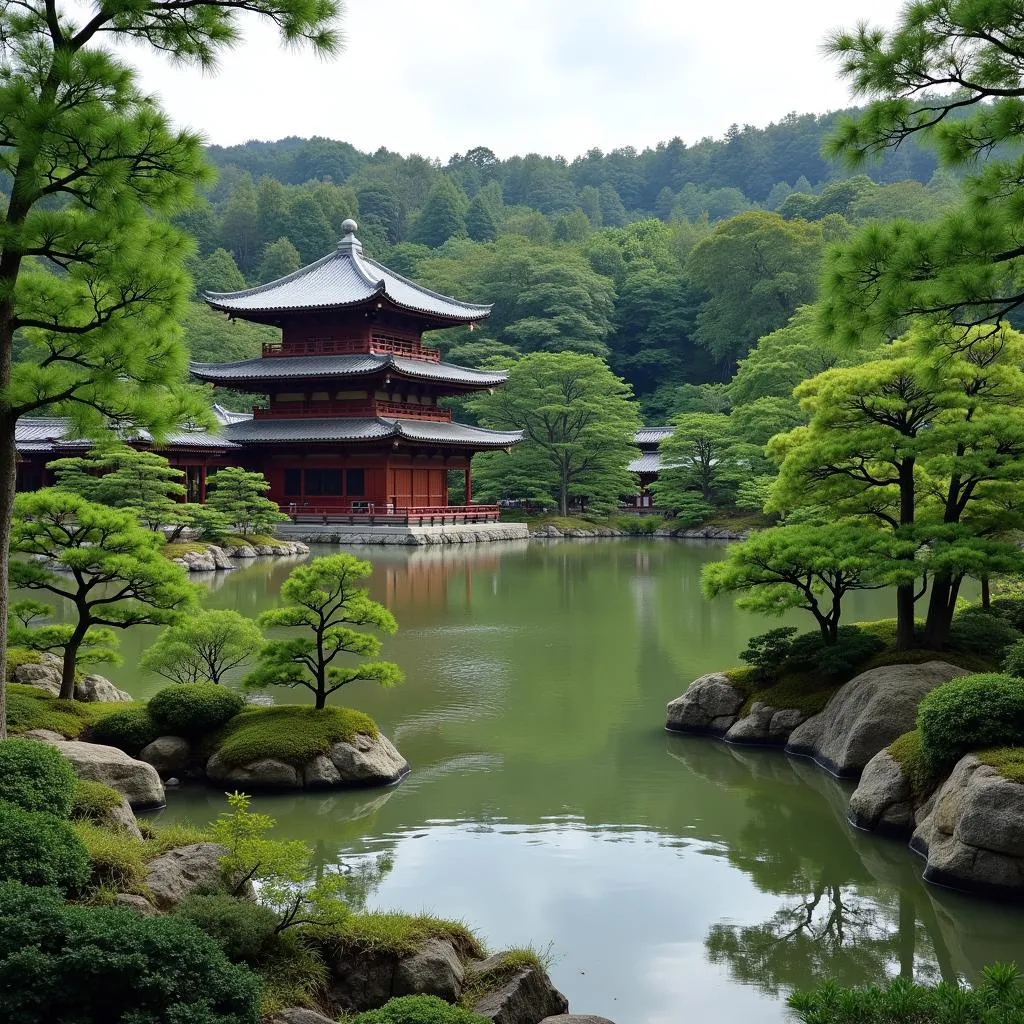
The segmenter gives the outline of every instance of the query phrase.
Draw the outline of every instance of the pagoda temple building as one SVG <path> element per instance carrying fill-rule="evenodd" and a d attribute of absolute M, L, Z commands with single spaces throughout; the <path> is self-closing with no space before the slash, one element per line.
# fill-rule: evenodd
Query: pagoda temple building
<path fill-rule="evenodd" d="M 251 418 L 224 426 L 223 437 L 238 447 L 231 461 L 264 474 L 270 484 L 269 496 L 294 516 L 366 513 L 383 516 L 405 510 L 448 509 L 448 472 L 464 473 L 466 507 L 478 519 L 483 509 L 472 506 L 471 458 L 478 451 L 506 449 L 521 440 L 521 433 L 494 431 L 455 422 L 439 400 L 503 385 L 508 375 L 441 362 L 438 350 L 423 345 L 423 335 L 430 330 L 477 323 L 489 316 L 491 307 L 462 302 L 423 288 L 364 255 L 353 220 L 344 222 L 345 237 L 331 254 L 281 279 L 243 291 L 203 295 L 209 306 L 234 318 L 280 327 L 281 341 L 264 345 L 261 357 L 239 362 L 191 364 L 191 372 L 199 381 L 268 397 L 266 408 L 255 408 Z"/>

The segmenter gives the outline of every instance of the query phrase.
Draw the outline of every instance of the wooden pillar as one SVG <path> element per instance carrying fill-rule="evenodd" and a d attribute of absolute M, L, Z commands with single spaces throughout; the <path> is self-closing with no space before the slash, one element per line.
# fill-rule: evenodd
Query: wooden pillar
<path fill-rule="evenodd" d="M 199 468 L 199 502 L 204 505 L 206 498 L 207 458 L 204 458 L 202 463 Z"/>
<path fill-rule="evenodd" d="M 465 493 L 464 504 L 468 505 L 471 503 L 472 493 L 471 470 L 471 464 L 467 463 L 467 466 L 464 472 L 465 480 Z"/>

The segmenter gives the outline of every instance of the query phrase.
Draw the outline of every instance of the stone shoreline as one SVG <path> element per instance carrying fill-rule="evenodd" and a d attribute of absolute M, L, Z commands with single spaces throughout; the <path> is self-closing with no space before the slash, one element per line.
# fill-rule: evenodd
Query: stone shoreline
<path fill-rule="evenodd" d="M 668 539 L 689 539 L 741 541 L 747 539 L 749 531 L 732 531 L 727 529 L 714 527 L 696 527 L 660 528 L 650 533 L 636 533 L 616 528 L 605 527 L 560 529 L 552 524 L 530 532 L 530 539 L 576 539 L 621 538 L 643 539 L 649 537 Z"/>
<path fill-rule="evenodd" d="M 271 544 L 248 545 L 220 545 L 207 544 L 204 551 L 187 552 L 171 560 L 191 572 L 228 571 L 238 568 L 230 559 L 247 561 L 259 557 L 292 557 L 309 553 L 309 547 L 304 543 L 293 541 L 276 541 Z"/>

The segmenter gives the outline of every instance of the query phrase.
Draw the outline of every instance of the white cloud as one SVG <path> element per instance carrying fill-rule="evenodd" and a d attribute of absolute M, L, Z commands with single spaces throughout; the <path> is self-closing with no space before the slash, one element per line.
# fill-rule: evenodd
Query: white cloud
<path fill-rule="evenodd" d="M 384 147 L 442 159 L 476 145 L 488 145 L 502 156 L 532 151 L 573 157 L 591 147 L 648 146 L 678 135 L 688 142 L 723 134 L 732 123 L 763 125 L 792 111 L 823 111 L 848 104 L 850 96 L 820 46 L 828 31 L 864 18 L 891 25 L 900 5 L 896 0 L 720 0 L 716 3 L 670 0 L 522 0 L 513 6 L 484 0 L 349 0 L 344 29 L 349 44 L 341 56 L 325 63 L 302 51 L 282 51 L 269 27 L 249 22 L 244 45 L 225 57 L 215 78 L 174 66 L 140 47 L 129 50 L 147 89 L 157 94 L 176 121 L 202 131 L 210 141 L 226 145 L 255 138 L 320 135 L 348 141 L 367 151 Z"/>

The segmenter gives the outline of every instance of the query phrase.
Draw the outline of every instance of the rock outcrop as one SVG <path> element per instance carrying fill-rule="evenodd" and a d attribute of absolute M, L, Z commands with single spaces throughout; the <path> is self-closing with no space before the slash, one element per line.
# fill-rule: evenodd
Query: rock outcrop
<path fill-rule="evenodd" d="M 280 1010 L 268 1019 L 268 1024 L 337 1024 L 334 1020 L 316 1011 L 301 1007 L 293 1007 Z"/>
<path fill-rule="evenodd" d="M 103 783 L 119 791 L 127 800 L 133 810 L 148 809 L 164 806 L 165 801 L 164 787 L 156 770 L 149 764 L 132 758 L 118 748 L 76 740 L 47 741 L 69 760 L 79 778 Z"/>
<path fill-rule="evenodd" d="M 263 758 L 244 765 L 231 765 L 225 762 L 219 752 L 215 752 L 208 761 L 206 767 L 206 776 L 209 781 L 224 784 L 243 784 L 255 789 L 274 790 L 301 788 L 301 779 L 299 771 L 294 765 L 272 758 Z"/>
<path fill-rule="evenodd" d="M 667 704 L 666 728 L 671 731 L 725 735 L 737 720 L 739 711 L 747 696 L 722 673 L 710 673 L 695 679 L 681 696 Z"/>
<path fill-rule="evenodd" d="M 902 734 L 914 728 L 917 707 L 923 697 L 933 689 L 955 677 L 968 674 L 965 670 L 941 661 L 927 663 L 885 666 L 867 671 L 846 683 L 831 697 L 823 711 L 809 719 L 792 732 L 787 748 L 788 752 L 811 758 L 839 778 L 857 778 L 875 754 L 887 747 Z"/>
<path fill-rule="evenodd" d="M 161 912 L 173 910 L 188 897 L 198 892 L 207 892 L 225 888 L 223 873 L 220 860 L 228 851 L 224 846 L 210 842 L 200 842 L 171 850 L 148 863 L 145 883 L 154 904 Z"/>
<path fill-rule="evenodd" d="M 55 697 L 59 695 L 61 687 L 62 667 L 62 660 L 50 652 L 40 654 L 40 660 L 35 663 L 28 663 L 16 666 L 12 673 L 13 682 L 37 687 L 44 690 Z"/>
<path fill-rule="evenodd" d="M 188 740 L 180 736 L 166 735 L 157 738 L 143 748 L 139 753 L 139 759 L 153 766 L 162 778 L 184 775 L 192 757 L 192 747 Z"/>
<path fill-rule="evenodd" d="M 547 1017 L 567 1014 L 569 1001 L 554 986 L 546 972 L 536 966 L 526 965 L 510 971 L 506 965 L 506 954 L 499 953 L 484 960 L 469 965 L 467 977 L 485 985 L 490 990 L 472 1006 L 474 1013 L 498 1024 L 536 1024 Z M 498 984 L 492 987 L 488 983 L 492 979 L 496 979 Z"/>
<path fill-rule="evenodd" d="M 886 748 L 878 752 L 866 765 L 849 805 L 849 819 L 854 826 L 861 829 L 895 837 L 910 836 L 915 824 L 915 808 L 912 787 L 900 764 Z"/>
<path fill-rule="evenodd" d="M 231 559 L 251 559 L 259 555 L 270 556 L 293 556 L 309 553 L 309 548 L 304 542 L 276 540 L 270 544 L 262 544 L 255 547 L 247 543 L 230 546 L 206 545 L 202 551 L 185 551 L 173 560 L 191 572 L 227 571 L 236 568 Z"/>
<path fill-rule="evenodd" d="M 759 701 L 753 701 L 747 714 L 735 721 L 725 734 L 726 742 L 765 745 L 785 745 L 794 729 L 805 721 L 808 717 L 806 713 L 797 709 L 787 708 L 776 708 Z"/>
<path fill-rule="evenodd" d="M 134 701 L 132 695 L 120 689 L 104 677 L 96 674 L 90 674 L 82 677 L 75 685 L 75 699 L 84 702 L 104 702 L 109 703 L 120 702 L 124 703 Z"/>
<path fill-rule="evenodd" d="M 1024 899 L 1024 785 L 1007 779 L 995 768 L 984 764 L 975 755 L 967 755 L 957 763 L 950 776 L 940 788 L 912 838 L 911 847 L 926 857 L 925 880 L 950 887 L 1015 900 Z"/>
<path fill-rule="evenodd" d="M 566 1014 L 559 1014 L 561 1015 L 547 1017 L 539 1024 L 615 1024 L 606 1018 L 592 1015 Z"/>

